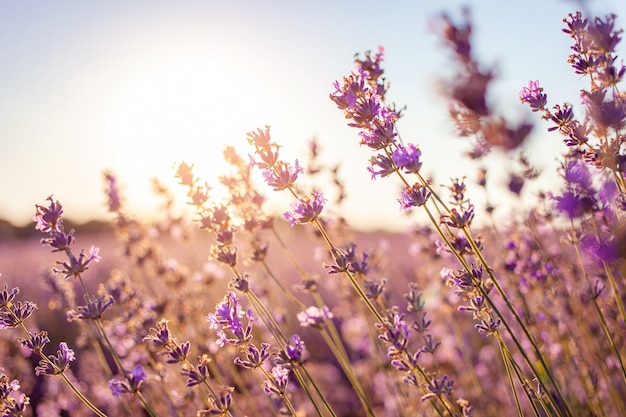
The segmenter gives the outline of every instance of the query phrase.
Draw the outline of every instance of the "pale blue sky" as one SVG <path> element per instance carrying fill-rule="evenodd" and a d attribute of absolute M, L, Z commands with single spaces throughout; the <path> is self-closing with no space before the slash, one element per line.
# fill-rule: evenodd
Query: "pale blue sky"
<path fill-rule="evenodd" d="M 105 218 L 102 171 L 110 168 L 119 175 L 131 208 L 140 214 L 154 206 L 148 178 L 155 175 L 174 185 L 172 163 L 185 160 L 196 165 L 208 180 L 219 173 L 219 156 L 225 142 L 247 151 L 244 133 L 269 123 L 287 158 L 303 157 L 308 139 L 317 135 L 327 160 L 344 162 L 342 174 L 348 186 L 349 197 L 344 215 L 356 225 L 371 228 L 386 224 L 398 226 L 399 206 L 395 200 L 398 189 L 394 181 L 371 181 L 365 170 L 370 153 L 358 146 L 357 131 L 347 127 L 341 113 L 328 98 L 333 82 L 353 70 L 353 53 L 384 46 L 387 50 L 385 69 L 392 86 L 388 97 L 408 110 L 399 127 L 404 139 L 422 147 L 425 171 L 441 183 L 452 177 L 474 174 L 475 168 L 463 164 L 459 156 L 467 147 L 464 141 L 451 137 L 445 102 L 437 95 L 436 82 L 450 63 L 430 25 L 441 10 L 458 17 L 461 4 L 471 6 L 475 27 L 474 46 L 486 63 L 498 65 L 500 77 L 492 98 L 503 113 L 519 118 L 530 115 L 517 99 L 518 90 L 531 79 L 540 79 L 552 104 L 568 100 L 576 104 L 579 89 L 587 86 L 568 67 L 569 38 L 561 32 L 563 17 L 578 9 L 577 2 L 560 0 L 498 1 L 395 1 L 391 2 L 287 1 L 23 1 L 0 1 L 0 216 L 22 225 L 31 219 L 36 202 L 41 204 L 50 193 L 64 204 L 67 216 L 77 219 Z M 550 172 L 562 147 L 559 137 L 544 134 L 546 125 L 539 123 L 528 149 L 531 160 Z M 621 25 L 626 20 L 626 1 L 598 0 L 588 4 L 595 13 L 615 12 Z M 493 170 L 506 173 L 507 160 L 492 158 Z"/>

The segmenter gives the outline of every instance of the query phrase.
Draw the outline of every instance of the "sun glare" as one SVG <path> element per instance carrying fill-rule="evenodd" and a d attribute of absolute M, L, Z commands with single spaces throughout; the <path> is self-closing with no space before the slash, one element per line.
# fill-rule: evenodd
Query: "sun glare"
<path fill-rule="evenodd" d="M 149 69 L 132 83 L 115 104 L 111 125 L 111 141 L 109 149 L 121 182 L 127 184 L 128 203 L 142 211 L 154 206 L 154 196 L 150 193 L 149 179 L 156 176 L 166 184 L 175 185 L 173 166 L 182 161 L 193 164 L 197 175 L 211 184 L 216 184 L 216 178 L 226 167 L 222 154 L 225 144 L 233 145 L 243 157 L 249 153 L 246 133 L 259 127 L 277 122 L 277 113 L 267 92 L 263 91 L 260 81 L 241 69 L 218 62 L 199 59 L 178 60 Z M 184 190 L 176 185 L 173 189 L 182 201 Z M 220 198 L 219 187 L 215 189 L 215 198 Z"/>

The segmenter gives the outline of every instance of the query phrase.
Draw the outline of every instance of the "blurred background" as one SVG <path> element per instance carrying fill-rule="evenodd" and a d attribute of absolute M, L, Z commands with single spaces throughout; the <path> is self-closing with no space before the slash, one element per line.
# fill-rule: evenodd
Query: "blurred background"
<path fill-rule="evenodd" d="M 558 135 L 549 135 L 539 117 L 520 104 L 517 92 L 531 80 L 540 80 L 551 105 L 564 102 L 577 103 L 579 90 L 588 86 L 568 66 L 569 37 L 561 32 L 563 18 L 579 9 L 596 14 L 616 13 L 619 26 L 626 21 L 626 1 L 601 0 L 584 3 L 559 0 L 530 0 L 522 2 L 440 0 L 436 2 L 400 1 L 389 2 L 285 1 L 198 1 L 172 2 L 153 0 L 128 2 L 30 1 L 3 1 L 0 8 L 0 217 L 20 226 L 31 222 L 35 204 L 42 204 L 50 193 L 64 204 L 66 216 L 78 222 L 107 218 L 102 173 L 108 168 L 118 175 L 130 209 L 147 217 L 153 215 L 156 199 L 151 192 L 150 179 L 154 175 L 177 191 L 173 165 L 181 160 L 195 165 L 198 174 L 211 183 L 225 165 L 220 158 L 224 144 L 234 145 L 243 155 L 249 153 L 245 132 L 271 124 L 273 138 L 283 145 L 282 156 L 289 160 L 305 157 L 310 139 L 318 138 L 323 161 L 342 164 L 340 173 L 349 194 L 342 213 L 356 229 L 402 230 L 409 220 L 400 215 L 395 181 L 371 181 L 366 169 L 371 152 L 358 146 L 357 130 L 347 127 L 342 114 L 328 98 L 334 82 L 353 71 L 353 54 L 385 47 L 385 76 L 391 83 L 388 99 L 407 110 L 397 126 L 404 140 L 421 146 L 425 173 L 438 184 L 466 174 L 473 184 L 477 168 L 462 158 L 470 144 L 454 136 L 454 127 L 448 118 L 446 101 L 438 93 L 438 83 L 449 75 L 451 59 L 435 29 L 438 16 L 445 10 L 458 22 L 462 5 L 469 5 L 474 22 L 473 45 L 483 64 L 495 67 L 498 78 L 489 97 L 499 112 L 515 120 L 532 119 L 538 125 L 525 147 L 530 160 L 542 172 L 541 187 L 557 186 L 554 161 L 564 148 Z M 482 162 L 488 165 L 493 202 L 509 207 L 514 196 L 506 189 L 511 156 L 495 153 Z M 269 202 L 269 208 L 282 213 L 290 201 L 278 198 Z M 532 198 L 531 186 L 523 191 Z"/>

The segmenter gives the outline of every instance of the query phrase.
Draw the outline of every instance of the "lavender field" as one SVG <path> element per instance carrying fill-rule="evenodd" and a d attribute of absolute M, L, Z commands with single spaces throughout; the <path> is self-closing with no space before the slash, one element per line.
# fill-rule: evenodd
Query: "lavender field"
<path fill-rule="evenodd" d="M 496 71 L 477 60 L 472 47 L 472 25 L 469 13 L 456 20 L 441 14 L 437 27 L 454 73 L 442 84 L 441 95 L 449 104 L 450 121 L 461 140 L 471 142 L 467 166 L 480 168 L 442 184 L 429 178 L 422 168 L 427 156 L 412 138 L 399 135 L 396 123 L 407 114 L 385 97 L 391 86 L 384 73 L 384 49 L 361 52 L 328 94 L 329 102 L 353 129 L 354 146 L 372 151 L 363 174 L 397 189 L 398 217 L 419 213 L 419 218 L 406 233 L 360 231 L 350 226 L 350 212 L 343 209 L 347 193 L 340 168 L 326 162 L 317 142 L 311 141 L 308 154 L 296 160 L 283 159 L 287 145 L 272 136 L 271 126 L 262 126 L 235 140 L 247 143 L 247 155 L 230 145 L 222 151 L 229 168 L 218 178 L 226 196 L 218 196 L 192 162 L 178 161 L 172 174 L 187 200 L 178 202 L 174 191 L 157 180 L 151 185 L 161 204 L 157 220 L 130 209 L 124 178 L 111 171 L 102 173 L 102 193 L 108 210 L 109 222 L 82 226 L 69 223 L 73 216 L 53 194 L 33 203 L 33 222 L 23 231 L 3 227 L 0 256 L 0 410 L 3 416 L 436 416 L 626 416 L 626 97 L 620 87 L 626 68 L 616 53 L 623 35 L 614 15 L 596 17 L 574 12 L 554 27 L 571 40 L 570 58 L 562 67 L 580 76 L 580 103 L 553 103 L 540 79 L 520 87 L 519 99 L 531 116 L 526 121 L 508 120 L 487 98 Z M 548 130 L 555 141 L 562 141 L 558 187 L 544 189 L 537 182 L 538 172 L 521 149 L 533 130 Z M 507 154 L 516 165 L 507 190 L 516 209 L 475 205 L 467 195 L 489 196 L 489 166 L 479 164 L 489 153 Z M 275 214 L 266 203 L 276 193 L 291 201 Z M 540 188 L 531 203 L 520 198 L 523 187 Z"/>

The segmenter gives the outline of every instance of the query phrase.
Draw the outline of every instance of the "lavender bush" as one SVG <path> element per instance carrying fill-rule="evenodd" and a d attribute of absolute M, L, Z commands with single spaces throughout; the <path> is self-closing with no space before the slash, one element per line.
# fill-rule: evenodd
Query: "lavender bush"
<path fill-rule="evenodd" d="M 241 157 L 232 146 L 223 151 L 231 169 L 219 178 L 229 195 L 223 202 L 213 198 L 211 186 L 195 175 L 192 164 L 177 163 L 175 175 L 193 208 L 192 220 L 176 214 L 173 193 L 157 181 L 152 186 L 163 199 L 163 223 L 149 224 L 128 212 L 115 174 L 104 173 L 108 206 L 122 259 L 105 277 L 91 276 L 91 269 L 101 259 L 98 248 L 76 250 L 75 231 L 64 229 L 62 204 L 50 197 L 44 205 L 36 205 L 35 226 L 43 244 L 59 257 L 53 270 L 42 277 L 50 307 L 67 319 L 68 325 L 54 333 L 38 328 L 37 305 L 6 284 L 0 292 L 0 328 L 2 328 L 0 394 L 2 416 L 626 416 L 626 101 L 618 88 L 626 68 L 617 62 L 615 50 L 621 39 L 614 15 L 588 19 L 579 12 L 564 18 L 565 32 L 573 41 L 569 61 L 576 74 L 589 81 L 574 116 L 574 106 L 552 104 L 537 80 L 520 89 L 520 98 L 565 144 L 559 172 L 561 189 L 544 192 L 523 219 L 489 223 L 495 208 L 487 206 L 483 213 L 467 197 L 469 186 L 488 191 L 483 167 L 475 184 L 458 177 L 442 187 L 425 177 L 422 167 L 428 163 L 419 146 L 400 138 L 395 125 L 404 114 L 385 99 L 389 85 L 384 77 L 383 50 L 356 56 L 356 70 L 335 83 L 330 98 L 372 153 L 367 169 L 372 178 L 401 186 L 399 212 L 422 211 L 429 221 L 386 244 L 351 230 L 339 213 L 346 193 L 338 167 L 325 166 L 313 141 L 306 162 L 283 160 L 269 126 L 249 132 L 250 158 Z M 489 105 L 488 92 L 494 71 L 478 63 L 471 48 L 471 27 L 468 14 L 461 24 L 446 16 L 440 19 L 441 38 L 453 56 L 455 75 L 444 84 L 451 115 L 460 136 L 473 142 L 467 158 L 478 161 L 490 151 L 509 153 L 521 163 L 508 188 L 515 194 L 538 175 L 520 147 L 531 132 L 531 123 L 509 121 Z M 287 226 L 264 209 L 265 191 L 285 193 L 294 201 L 284 214 Z M 256 182 L 257 172 L 266 184 Z"/>

